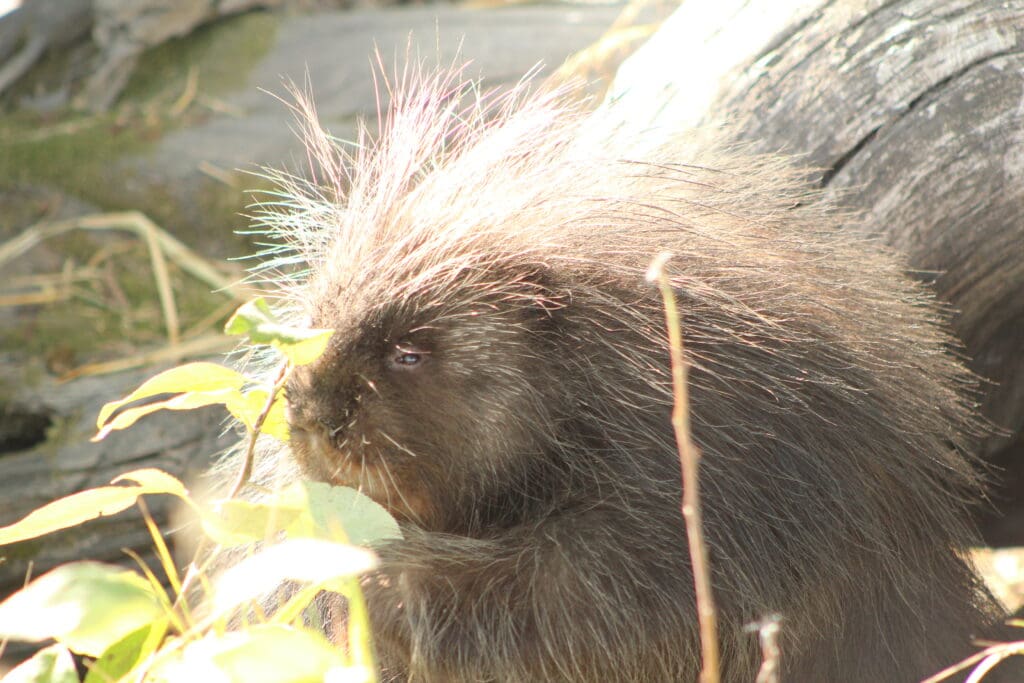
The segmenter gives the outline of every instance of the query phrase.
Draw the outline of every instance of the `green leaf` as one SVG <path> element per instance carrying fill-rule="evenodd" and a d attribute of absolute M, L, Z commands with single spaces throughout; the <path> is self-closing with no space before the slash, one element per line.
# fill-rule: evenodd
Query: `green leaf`
<path fill-rule="evenodd" d="M 204 362 L 195 362 L 169 369 L 151 378 L 130 394 L 122 399 L 108 403 L 102 408 L 97 419 L 97 428 L 101 429 L 112 414 L 118 409 L 136 400 L 167 393 L 178 394 L 188 392 L 204 393 L 228 390 L 239 390 L 247 381 L 244 375 L 232 369 L 214 363 Z"/>
<path fill-rule="evenodd" d="M 77 653 L 97 657 L 126 635 L 161 616 L 163 610 L 149 582 L 134 572 L 95 562 L 79 562 L 63 565 L 35 580 L 0 604 L 0 638 L 37 642 L 52 638 Z"/>
<path fill-rule="evenodd" d="M 19 521 L 0 529 L 0 545 L 23 541 L 84 523 L 93 519 L 118 513 L 135 504 L 139 495 L 165 493 L 175 495 L 190 503 L 187 491 L 180 481 L 168 474 L 154 469 L 143 469 L 118 476 L 113 482 L 136 481 L 136 485 L 122 485 L 99 487 L 70 495 L 36 509 Z"/>
<path fill-rule="evenodd" d="M 153 672 L 152 681 L 220 681 L 234 683 L 320 683 L 325 680 L 335 682 L 366 683 L 372 679 L 366 670 L 348 667 L 341 651 L 320 634 L 283 625 L 257 625 L 242 632 L 232 632 L 221 635 L 211 635 L 186 646 L 180 656 Z"/>
<path fill-rule="evenodd" d="M 286 403 L 283 396 L 283 392 L 281 392 L 268 413 L 261 427 L 261 432 L 269 435 L 283 442 L 287 442 L 290 437 L 289 427 L 286 410 Z"/>
<path fill-rule="evenodd" d="M 228 569 L 217 582 L 214 594 L 214 606 L 219 613 L 223 613 L 241 604 L 271 592 L 287 580 L 321 585 L 340 578 L 346 578 L 366 572 L 376 566 L 376 556 L 368 550 L 341 543 L 314 539 L 295 539 L 268 546 Z"/>
<path fill-rule="evenodd" d="M 226 547 L 232 547 L 273 538 L 277 533 L 293 523 L 302 511 L 298 508 L 271 503 L 254 502 L 237 499 L 229 499 L 217 502 L 210 510 L 204 510 L 201 517 L 203 528 L 206 534 L 219 545 Z"/>
<path fill-rule="evenodd" d="M 98 660 L 93 663 L 83 683 L 107 683 L 118 681 L 144 661 L 157 649 L 167 632 L 168 624 L 167 619 L 158 619 L 130 633 L 109 647 Z"/>
<path fill-rule="evenodd" d="M 246 335 L 258 343 L 269 343 L 269 338 L 257 339 L 255 335 L 260 335 L 259 329 L 261 326 L 278 324 L 278 320 L 263 297 L 259 297 L 254 300 L 247 302 L 238 308 L 225 325 L 225 334 L 236 336 Z"/>
<path fill-rule="evenodd" d="M 289 539 L 311 538 L 355 545 L 370 545 L 383 540 L 401 538 L 401 532 L 396 521 L 384 508 L 362 493 L 348 487 L 335 487 L 319 482 L 296 482 L 270 496 L 268 500 L 256 502 L 233 499 L 218 501 L 210 509 L 201 512 L 204 531 L 218 544 L 229 547 L 271 539 L 283 530 Z"/>
<path fill-rule="evenodd" d="M 364 494 L 352 488 L 332 486 L 322 482 L 300 481 L 291 485 L 280 492 L 282 504 L 305 509 L 309 515 L 297 521 L 308 521 L 309 525 L 304 528 L 297 523 L 287 528 L 289 537 L 307 537 L 341 541 L 357 545 L 370 545 L 384 540 L 401 538 L 401 532 L 397 522 L 387 510 Z"/>
<path fill-rule="evenodd" d="M 304 365 L 312 362 L 322 355 L 334 330 L 296 327 L 281 324 L 263 298 L 257 298 L 239 308 L 225 326 L 225 332 L 230 335 L 246 335 L 254 343 L 271 345 L 283 353 L 293 365 Z"/>
<path fill-rule="evenodd" d="M 373 641 L 364 594 L 358 581 L 350 578 L 342 588 L 342 594 L 346 596 L 348 603 L 348 611 L 346 627 L 348 647 L 351 660 L 353 664 L 376 670 L 374 662 Z"/>
<path fill-rule="evenodd" d="M 114 478 L 110 483 L 115 484 L 124 481 L 134 482 L 141 489 L 140 493 L 149 494 L 171 494 L 183 499 L 188 499 L 188 492 L 182 482 L 172 475 L 162 470 L 155 468 L 145 468 L 124 473 Z"/>
<path fill-rule="evenodd" d="M 164 409 L 181 411 L 194 409 L 210 405 L 223 404 L 229 405 L 241 393 L 235 389 L 219 389 L 208 391 L 193 391 L 177 395 L 165 400 L 158 401 L 141 406 L 125 409 L 100 429 L 96 435 L 91 438 L 92 442 L 102 441 L 112 431 L 126 429 L 145 416 Z"/>
<path fill-rule="evenodd" d="M 257 419 L 266 406 L 268 391 L 260 389 L 255 389 L 241 394 L 236 393 L 226 405 L 229 411 L 250 430 L 254 430 Z M 282 441 L 288 441 L 288 428 L 283 395 L 280 391 L 278 396 L 271 408 L 261 427 L 260 431 Z"/>
<path fill-rule="evenodd" d="M 122 511 L 135 504 L 138 496 L 138 488 L 117 486 L 93 489 L 70 495 L 35 510 L 19 521 L 0 529 L 0 545 L 18 542 L 37 537 L 62 529 L 74 526 L 99 517 L 112 515 Z"/>
<path fill-rule="evenodd" d="M 80 683 L 73 659 L 68 649 L 60 645 L 54 645 L 39 651 L 32 657 L 10 671 L 3 678 L 4 683 Z"/>

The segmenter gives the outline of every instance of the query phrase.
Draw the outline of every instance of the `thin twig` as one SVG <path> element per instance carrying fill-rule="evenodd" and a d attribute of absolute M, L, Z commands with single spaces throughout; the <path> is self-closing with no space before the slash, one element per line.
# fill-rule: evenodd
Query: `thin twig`
<path fill-rule="evenodd" d="M 753 624 L 748 625 L 745 630 L 758 632 L 761 650 L 762 662 L 754 683 L 779 683 L 780 671 L 781 653 L 778 643 L 781 618 L 778 614 L 768 616 Z"/>
<path fill-rule="evenodd" d="M 978 680 L 1001 661 L 1012 656 L 1024 655 L 1024 640 L 1019 642 L 999 643 L 992 645 L 920 682 L 923 683 L 938 683 L 947 679 L 957 673 L 977 665 L 967 680 L 973 683 Z"/>
<path fill-rule="evenodd" d="M 720 679 L 717 628 L 717 616 L 711 588 L 710 569 L 706 545 L 703 534 L 698 485 L 698 466 L 701 452 L 691 440 L 689 401 L 687 380 L 689 365 L 684 355 L 680 318 L 671 284 L 663 269 L 671 254 L 662 253 L 651 263 L 647 275 L 648 280 L 658 285 L 664 303 L 672 369 L 674 403 L 672 417 L 681 466 L 683 491 L 681 509 L 685 522 L 695 586 L 698 617 L 700 627 L 702 659 L 701 683 L 718 683 Z"/>
<path fill-rule="evenodd" d="M 249 441 L 240 471 L 231 492 L 228 497 L 233 498 L 237 497 L 251 477 L 255 456 L 255 448 L 261 429 L 275 402 L 289 374 L 290 365 L 287 360 L 282 360 L 278 373 L 274 381 L 263 409 L 257 418 L 252 428 L 249 432 Z"/>
<path fill-rule="evenodd" d="M 249 433 L 249 439 L 242 465 L 228 498 L 232 499 L 237 497 L 248 483 L 252 473 L 255 457 L 255 448 L 261 429 L 290 373 L 290 365 L 285 358 L 281 363 L 276 377 L 270 391 L 266 402 Z M 199 566 L 199 558 L 206 556 L 206 563 L 213 561 L 214 555 L 207 555 L 208 537 L 203 536 L 198 543 L 193 561 L 188 565 L 175 606 L 183 604 L 191 590 L 195 580 L 200 580 L 204 572 Z"/>

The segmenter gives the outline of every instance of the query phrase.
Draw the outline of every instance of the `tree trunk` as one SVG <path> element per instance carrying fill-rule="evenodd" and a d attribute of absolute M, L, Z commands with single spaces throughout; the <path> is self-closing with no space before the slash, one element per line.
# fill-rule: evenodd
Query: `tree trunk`
<path fill-rule="evenodd" d="M 726 123 L 735 139 L 754 152 L 791 154 L 818 171 L 812 178 L 832 198 L 867 215 L 863 228 L 904 253 L 912 269 L 956 310 L 954 324 L 974 370 L 988 381 L 981 394 L 984 413 L 1005 432 L 984 445 L 989 454 L 1005 446 L 1024 425 L 1024 181 L 1024 1 L 878 0 L 688 0 L 660 31 L 620 72 L 613 96 L 634 96 L 633 109 L 667 131 L 684 126 L 713 127 Z"/>

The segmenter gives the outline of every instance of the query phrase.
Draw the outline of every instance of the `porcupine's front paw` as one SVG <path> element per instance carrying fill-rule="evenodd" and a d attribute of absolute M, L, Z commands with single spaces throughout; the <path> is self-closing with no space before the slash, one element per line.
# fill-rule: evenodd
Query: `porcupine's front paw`
<path fill-rule="evenodd" d="M 391 577 L 373 573 L 362 578 L 360 583 L 367 605 L 371 630 L 371 640 L 381 683 L 389 683 L 409 680 L 410 628 L 405 620 L 401 602 L 389 588 L 393 582 Z M 326 594 L 323 612 L 326 620 L 326 634 L 332 642 L 341 648 L 348 650 L 348 622 L 350 613 L 348 600 L 335 594 Z"/>

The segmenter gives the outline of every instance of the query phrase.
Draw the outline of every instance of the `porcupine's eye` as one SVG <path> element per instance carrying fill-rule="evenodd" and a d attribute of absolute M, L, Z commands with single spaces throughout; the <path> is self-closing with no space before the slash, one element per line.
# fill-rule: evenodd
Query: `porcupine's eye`
<path fill-rule="evenodd" d="M 389 367 L 396 370 L 405 371 L 416 369 L 424 364 L 429 356 L 429 352 L 417 346 L 411 344 L 401 343 L 395 346 L 389 358 Z"/>

